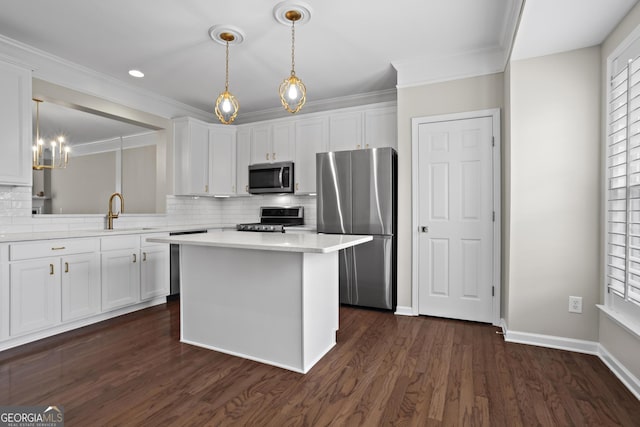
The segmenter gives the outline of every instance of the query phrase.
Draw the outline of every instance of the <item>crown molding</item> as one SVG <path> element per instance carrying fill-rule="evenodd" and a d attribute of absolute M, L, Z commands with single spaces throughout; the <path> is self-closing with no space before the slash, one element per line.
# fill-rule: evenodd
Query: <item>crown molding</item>
<path fill-rule="evenodd" d="M 149 113 L 168 119 L 181 116 L 189 116 L 206 120 L 210 119 L 210 113 L 143 89 L 76 63 L 69 61 L 0 34 L 0 58 L 32 70 L 33 77 L 68 88 Z"/>
<path fill-rule="evenodd" d="M 486 49 L 471 51 L 461 54 L 422 58 L 414 60 L 391 62 L 397 72 L 397 89 L 442 82 L 503 72 L 505 67 L 505 51 L 500 46 Z"/>
<path fill-rule="evenodd" d="M 395 88 L 385 90 L 341 97 L 314 101 L 306 103 L 301 113 L 307 114 L 332 110 L 386 102 L 397 102 L 397 91 Z M 237 118 L 234 124 L 243 124 L 290 117 L 293 116 L 281 107 L 277 107 L 253 112 L 244 113 Z M 299 116 L 303 114 L 296 114 Z"/>
<path fill-rule="evenodd" d="M 502 47 L 504 51 L 504 68 L 507 65 L 512 51 L 519 24 L 523 13 L 525 0 L 514 0 L 509 2 L 510 9 L 507 11 L 505 20 L 500 33 L 500 47 Z"/>

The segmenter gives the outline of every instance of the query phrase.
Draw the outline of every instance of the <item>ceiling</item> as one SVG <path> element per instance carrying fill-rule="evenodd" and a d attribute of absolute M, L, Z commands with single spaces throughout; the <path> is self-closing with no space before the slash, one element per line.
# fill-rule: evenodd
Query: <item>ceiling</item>
<path fill-rule="evenodd" d="M 164 96 L 201 111 L 214 122 L 212 103 L 224 87 L 224 46 L 210 40 L 208 29 L 219 23 L 239 27 L 246 37 L 242 44 L 230 48 L 230 90 L 240 101 L 239 123 L 249 116 L 271 111 L 288 116 L 280 106 L 276 89 L 290 71 L 290 28 L 277 22 L 272 11 L 281 0 L 246 0 L 233 2 L 216 0 L 113 0 L 109 1 L 35 0 L 24 1 L 0 0 L 0 34 L 54 56 L 124 82 L 124 86 Z M 330 109 L 337 99 L 356 98 L 365 94 L 395 94 L 395 88 L 480 74 L 473 64 L 480 62 L 493 62 L 484 72 L 502 72 L 507 61 L 523 0 L 402 0 L 379 2 L 364 0 L 306 0 L 312 12 L 310 21 L 296 27 L 296 73 L 308 87 L 308 112 L 318 104 Z M 638 0 L 528 0 L 524 6 L 511 59 L 522 59 L 599 44 Z M 84 134 L 75 140 L 99 140 L 139 130 L 126 128 L 100 132 L 96 138 Z M 147 75 L 142 79 L 135 79 L 126 73 L 134 67 Z M 64 118 L 57 116 L 58 126 Z M 97 124 L 87 128 L 101 129 Z"/>
<path fill-rule="evenodd" d="M 246 37 L 242 44 L 230 48 L 230 90 L 240 101 L 240 114 L 279 108 L 278 85 L 290 73 L 290 28 L 277 22 L 272 12 L 279 0 L 222 1 L 218 0 L 82 0 L 32 0 L 26 1 L 0 0 L 0 34 L 72 62 L 204 111 L 212 112 L 212 103 L 224 87 L 224 69 L 225 47 L 210 40 L 208 29 L 215 24 L 233 25 L 242 29 Z M 309 104 L 330 99 L 396 89 L 397 75 L 392 63 L 405 64 L 421 60 L 497 50 L 508 53 L 521 0 L 404 0 L 372 2 L 368 0 L 306 0 L 312 12 L 308 22 L 296 27 L 296 74 L 307 84 Z M 135 79 L 126 73 L 134 67 L 146 73 L 144 79 Z M 431 79 L 426 68 L 424 80 Z"/>
<path fill-rule="evenodd" d="M 601 44 L 620 21 L 639 0 L 528 0 L 524 7 L 513 49 L 511 59 L 518 60 L 557 53 Z"/>

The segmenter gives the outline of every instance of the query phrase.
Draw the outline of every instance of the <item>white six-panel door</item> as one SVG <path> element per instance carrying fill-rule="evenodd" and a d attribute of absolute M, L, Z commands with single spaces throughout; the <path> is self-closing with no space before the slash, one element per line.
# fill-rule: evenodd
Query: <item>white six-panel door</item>
<path fill-rule="evenodd" d="M 417 125 L 417 142 L 418 168 L 414 203 L 417 203 L 417 229 L 414 260 L 418 262 L 417 270 L 419 314 L 484 322 L 494 322 L 494 295 L 494 187 L 492 138 L 493 134 L 493 117 L 484 117 L 425 123 Z"/>

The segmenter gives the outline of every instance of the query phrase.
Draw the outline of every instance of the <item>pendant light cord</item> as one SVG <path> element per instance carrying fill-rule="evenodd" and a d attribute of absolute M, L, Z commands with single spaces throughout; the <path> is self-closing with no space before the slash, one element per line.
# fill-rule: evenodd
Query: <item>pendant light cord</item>
<path fill-rule="evenodd" d="M 225 80 L 225 91 L 229 92 L 228 91 L 229 81 L 229 41 L 227 41 L 226 44 L 226 65 L 225 69 L 226 73 Z"/>
<path fill-rule="evenodd" d="M 292 40 L 291 55 L 292 67 L 291 72 L 291 76 L 295 76 L 295 20 L 292 20 Z"/>

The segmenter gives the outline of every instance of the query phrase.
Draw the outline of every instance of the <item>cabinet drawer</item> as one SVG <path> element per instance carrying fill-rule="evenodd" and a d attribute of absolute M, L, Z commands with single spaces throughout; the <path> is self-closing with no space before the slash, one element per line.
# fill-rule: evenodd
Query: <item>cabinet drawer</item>
<path fill-rule="evenodd" d="M 72 254 L 98 252 L 98 239 L 74 239 L 72 240 L 50 240 L 34 242 L 16 243 L 10 245 L 9 250 L 9 257 L 10 261 L 22 260 L 55 256 L 62 256 Z"/>
<path fill-rule="evenodd" d="M 139 249 L 139 235 L 129 235 L 127 236 L 121 236 L 105 237 L 101 238 L 101 251 L 123 250 L 126 249 Z"/>

